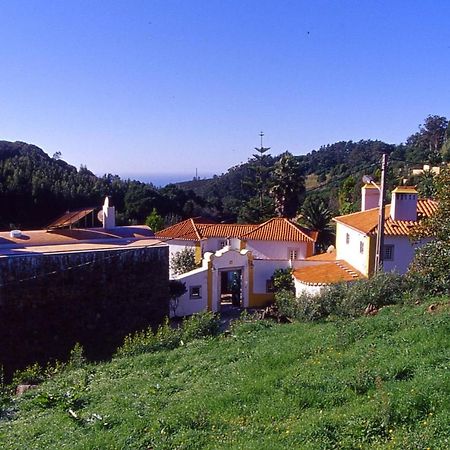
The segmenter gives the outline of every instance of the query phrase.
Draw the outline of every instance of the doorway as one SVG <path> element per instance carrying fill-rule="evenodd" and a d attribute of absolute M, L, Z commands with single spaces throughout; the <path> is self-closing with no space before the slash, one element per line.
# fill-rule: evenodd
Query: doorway
<path fill-rule="evenodd" d="M 221 271 L 220 274 L 220 302 L 221 306 L 227 306 L 242 307 L 242 269 L 233 270 Z"/>

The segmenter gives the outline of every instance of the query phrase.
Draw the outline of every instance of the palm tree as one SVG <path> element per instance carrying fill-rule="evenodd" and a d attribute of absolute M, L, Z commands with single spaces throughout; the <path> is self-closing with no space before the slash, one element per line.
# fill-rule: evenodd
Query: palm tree
<path fill-rule="evenodd" d="M 332 212 L 327 207 L 323 199 L 315 196 L 311 196 L 306 199 L 301 209 L 301 216 L 299 222 L 304 226 L 310 229 L 318 232 L 318 238 L 316 244 L 316 248 L 320 251 L 325 251 L 329 245 L 334 243 L 335 234 L 333 229 L 331 220 L 333 216 Z"/>

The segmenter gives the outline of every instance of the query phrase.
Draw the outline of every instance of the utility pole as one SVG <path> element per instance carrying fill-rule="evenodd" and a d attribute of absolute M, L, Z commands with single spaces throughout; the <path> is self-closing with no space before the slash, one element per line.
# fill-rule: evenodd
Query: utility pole
<path fill-rule="evenodd" d="M 385 180 L 387 164 L 387 155 L 383 153 L 381 164 L 381 181 L 379 203 L 378 224 L 377 231 L 375 263 L 375 272 L 380 272 L 383 268 L 383 259 L 384 237 L 385 208 Z"/>

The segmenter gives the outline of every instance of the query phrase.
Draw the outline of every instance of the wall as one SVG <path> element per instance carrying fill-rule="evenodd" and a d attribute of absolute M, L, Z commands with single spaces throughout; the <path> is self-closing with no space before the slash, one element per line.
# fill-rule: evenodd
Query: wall
<path fill-rule="evenodd" d="M 362 273 L 367 276 L 369 271 L 369 262 L 370 240 L 368 236 L 340 223 L 336 223 L 336 259 L 340 260 L 341 259 L 345 261 Z M 360 244 L 361 240 L 364 244 L 364 249 L 363 253 L 360 253 Z M 348 232 L 350 239 L 348 245 L 346 242 L 346 235 Z"/>
<path fill-rule="evenodd" d="M 178 301 L 178 306 L 175 311 L 175 316 L 187 316 L 207 310 L 208 304 L 208 294 L 207 283 L 208 271 L 207 267 L 203 267 L 176 277 L 177 280 L 185 283 L 187 292 L 180 297 Z M 200 286 L 201 290 L 201 298 L 191 298 L 190 293 L 190 288 L 196 286 Z"/>
<path fill-rule="evenodd" d="M 295 291 L 295 293 L 297 297 L 303 294 L 318 295 L 324 287 L 325 286 L 314 286 L 302 283 L 302 282 L 296 279 L 294 279 Z"/>
<path fill-rule="evenodd" d="M 296 242 L 274 241 L 264 241 L 248 240 L 245 248 L 252 252 L 255 259 L 269 259 L 288 260 L 289 256 L 289 249 L 294 249 L 298 251 L 297 259 L 299 260 L 307 257 L 307 242 Z"/>
<path fill-rule="evenodd" d="M 390 271 L 395 271 L 401 274 L 406 272 L 415 255 L 415 250 L 429 240 L 424 240 L 419 244 L 412 244 L 408 237 L 385 236 L 384 241 L 384 245 L 394 245 L 394 257 L 393 261 L 383 260 L 383 270 L 387 272 Z"/>
<path fill-rule="evenodd" d="M 122 342 L 124 337 L 131 332 L 151 326 L 156 327 L 169 312 L 168 287 L 168 246 L 162 246 L 121 251 L 122 250 L 7 257 L 0 258 L 0 365 L 4 365 L 7 376 L 11 374 L 12 370 L 26 366 L 36 361 L 43 364 L 52 359 L 64 360 L 77 341 L 85 347 L 86 357 L 94 360 L 108 358 Z"/>

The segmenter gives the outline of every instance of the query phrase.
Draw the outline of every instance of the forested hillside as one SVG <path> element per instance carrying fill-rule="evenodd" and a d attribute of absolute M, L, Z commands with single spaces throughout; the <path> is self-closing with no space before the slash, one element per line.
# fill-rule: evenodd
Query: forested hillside
<path fill-rule="evenodd" d="M 21 142 L 12 142 L 0 141 L 0 229 L 9 229 L 15 227 L 30 228 L 43 227 L 65 211 L 90 206 L 101 206 L 106 195 L 110 195 L 118 213 L 119 224 L 142 223 L 154 207 L 164 215 L 176 214 L 183 217 L 191 215 L 204 202 L 190 191 L 183 191 L 172 185 L 161 189 L 149 184 L 128 180 L 121 180 L 118 176 L 109 174 L 97 177 L 85 167 L 77 169 L 64 161 L 57 154 L 51 157 L 38 147 Z"/>
<path fill-rule="evenodd" d="M 344 141 L 326 145 L 305 155 L 292 155 L 288 151 L 273 157 L 274 150 L 262 146 L 254 149 L 254 153 L 248 162 L 231 168 L 225 173 L 207 180 L 199 180 L 158 188 L 151 184 L 121 179 L 115 175 L 107 174 L 99 178 L 83 166 L 78 169 L 63 161 L 59 153 L 51 157 L 38 147 L 22 142 L 0 141 L 0 229 L 43 227 L 67 210 L 101 205 L 105 196 L 109 195 L 118 212 L 118 224 L 143 223 L 153 211 L 164 225 L 189 217 L 201 215 L 220 221 L 260 222 L 276 215 L 294 217 L 300 214 L 314 216 L 321 210 L 320 219 L 331 214 L 352 212 L 358 205 L 362 173 L 379 176 L 379 163 L 382 152 L 389 155 L 388 188 L 410 176 L 410 167 L 427 163 L 436 164 L 450 160 L 449 122 L 445 117 L 429 115 L 419 127 L 419 131 L 406 138 L 404 143 L 396 145 L 368 139 L 357 142 Z M 428 196 L 431 177 L 427 174 L 429 179 L 415 180 Z"/>

